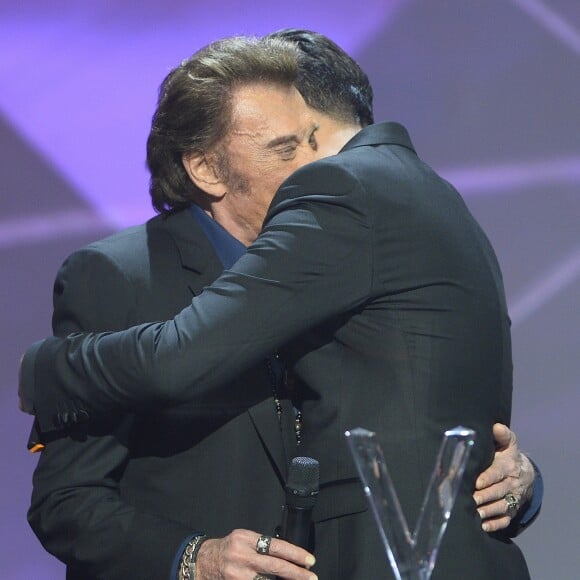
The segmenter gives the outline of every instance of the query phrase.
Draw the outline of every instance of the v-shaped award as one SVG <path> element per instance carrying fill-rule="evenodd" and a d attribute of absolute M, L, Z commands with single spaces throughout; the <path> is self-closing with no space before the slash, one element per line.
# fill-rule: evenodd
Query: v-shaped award
<path fill-rule="evenodd" d="M 345 435 L 381 536 L 382 541 L 395 576 L 396 580 L 429 580 L 436 562 L 438 552 L 463 476 L 466 464 L 475 439 L 475 431 L 459 426 L 445 432 L 414 532 L 411 533 L 401 508 L 395 488 L 389 474 L 382 450 L 373 432 L 360 428 L 347 431 Z"/>

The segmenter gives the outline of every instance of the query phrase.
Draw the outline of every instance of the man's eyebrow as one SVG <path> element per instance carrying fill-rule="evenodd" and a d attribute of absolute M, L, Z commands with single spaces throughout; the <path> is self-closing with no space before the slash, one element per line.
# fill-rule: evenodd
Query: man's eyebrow
<path fill-rule="evenodd" d="M 290 143 L 299 143 L 298 137 L 294 134 L 288 135 L 278 137 L 273 139 L 266 144 L 267 148 L 273 148 L 279 145 Z"/>

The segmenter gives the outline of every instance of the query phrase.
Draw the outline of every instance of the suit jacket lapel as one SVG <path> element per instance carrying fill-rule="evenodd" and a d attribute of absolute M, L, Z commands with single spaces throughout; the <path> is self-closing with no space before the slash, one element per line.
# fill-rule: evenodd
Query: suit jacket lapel
<path fill-rule="evenodd" d="M 272 398 L 267 399 L 249 409 L 248 411 L 264 447 L 276 467 L 280 480 L 285 483 L 287 479 L 287 470 L 289 459 L 294 456 L 296 445 L 293 429 L 293 422 L 292 418 L 294 413 L 293 407 L 290 401 L 286 400 L 281 401 L 282 405 L 282 415 L 279 423 Z"/>
<path fill-rule="evenodd" d="M 193 295 L 198 295 L 222 273 L 222 265 L 213 247 L 189 211 L 184 210 L 170 215 L 160 222 L 160 229 L 165 233 L 166 243 L 173 245 L 172 254 L 177 250 L 180 258 L 184 283 Z M 280 478 L 285 482 L 287 466 L 287 449 L 291 452 L 295 442 L 293 431 L 293 409 L 290 401 L 282 401 L 283 409 L 282 430 L 276 414 L 272 397 L 269 396 L 260 403 L 248 409 L 250 417 L 267 452 L 275 465 Z M 264 370 L 265 381 L 268 375 Z"/>
<path fill-rule="evenodd" d="M 171 239 L 179 255 L 185 284 L 194 295 L 200 294 L 204 287 L 211 284 L 222 272 L 222 266 L 211 244 L 191 214 L 186 209 L 168 216 L 163 222 L 163 228 Z"/>

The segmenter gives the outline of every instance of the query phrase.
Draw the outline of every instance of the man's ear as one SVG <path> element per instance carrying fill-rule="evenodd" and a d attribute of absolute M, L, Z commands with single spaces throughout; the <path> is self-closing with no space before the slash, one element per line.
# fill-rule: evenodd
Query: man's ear
<path fill-rule="evenodd" d="M 226 185 L 218 173 L 214 158 L 205 154 L 184 154 L 182 157 L 182 163 L 189 177 L 196 186 L 203 191 L 212 196 L 219 197 L 223 197 L 227 190 Z"/>

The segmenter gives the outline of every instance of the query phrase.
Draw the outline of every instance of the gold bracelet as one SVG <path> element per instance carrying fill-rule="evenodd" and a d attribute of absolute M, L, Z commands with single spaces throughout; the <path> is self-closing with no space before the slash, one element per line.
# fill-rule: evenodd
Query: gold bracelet
<path fill-rule="evenodd" d="M 196 559 L 201 545 L 207 538 L 207 536 L 202 534 L 191 539 L 186 546 L 180 562 L 180 574 L 179 578 L 183 578 L 185 580 L 195 580 L 196 572 Z"/>

